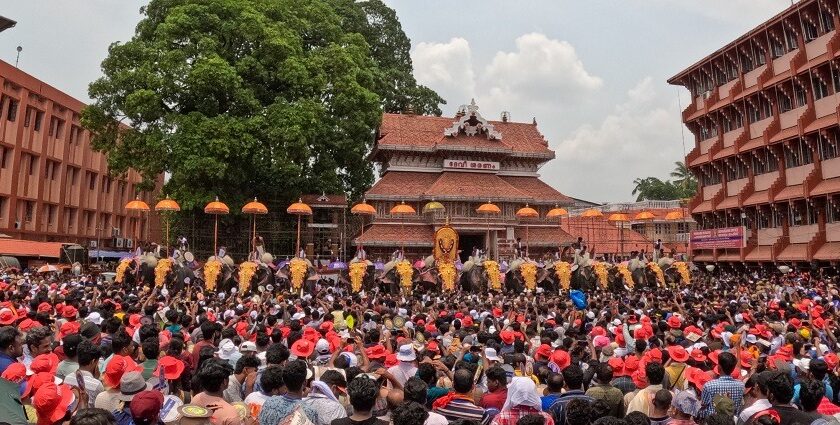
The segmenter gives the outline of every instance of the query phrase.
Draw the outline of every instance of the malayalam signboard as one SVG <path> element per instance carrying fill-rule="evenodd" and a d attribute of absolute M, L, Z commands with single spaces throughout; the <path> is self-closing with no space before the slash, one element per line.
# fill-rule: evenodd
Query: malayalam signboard
<path fill-rule="evenodd" d="M 690 244 L 692 249 L 710 249 L 733 248 L 742 248 L 746 246 L 746 230 L 745 226 L 738 226 L 736 227 L 731 227 L 712 229 L 691 231 L 690 236 Z"/>
<path fill-rule="evenodd" d="M 467 170 L 491 172 L 495 172 L 499 170 L 499 162 L 481 161 L 462 160 L 450 159 L 444 159 L 444 168 L 451 169 Z"/>

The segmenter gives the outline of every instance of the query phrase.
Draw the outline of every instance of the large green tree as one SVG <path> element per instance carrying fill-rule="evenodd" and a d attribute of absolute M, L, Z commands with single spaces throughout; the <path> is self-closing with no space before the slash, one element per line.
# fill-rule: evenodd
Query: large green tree
<path fill-rule="evenodd" d="M 147 188 L 155 177 L 166 172 L 170 177 L 165 190 L 186 208 L 198 207 L 216 195 L 235 205 L 254 195 L 281 203 L 305 192 L 345 192 L 356 197 L 372 183 L 372 167 L 365 159 L 383 110 L 399 110 L 403 103 L 416 104 L 428 113 L 442 100 L 423 91 L 410 77 L 411 65 L 407 54 L 399 58 L 386 55 L 389 44 L 402 48 L 409 44 L 393 12 L 379 2 L 269 0 L 153 0 L 140 11 L 144 15 L 131 41 L 112 44 L 102 66 L 104 76 L 91 84 L 88 92 L 94 103 L 83 111 L 82 124 L 94 133 L 93 147 L 107 153 L 112 173 L 121 174 L 132 168 L 143 174 Z M 406 87 L 410 100 L 402 101 L 393 96 L 399 87 Z M 375 28 L 389 29 L 388 35 L 377 33 Z M 430 98 L 425 105 L 413 99 Z"/>
<path fill-rule="evenodd" d="M 401 112 L 410 109 L 419 114 L 440 116 L 442 112 L 440 106 L 447 103 L 436 92 L 425 86 L 417 84 L 413 74 L 413 66 L 410 54 L 411 43 L 401 26 L 395 11 L 380 0 L 331 0 L 334 6 L 343 19 L 343 24 L 346 29 L 362 34 L 370 47 L 371 55 L 378 65 L 378 71 L 376 75 L 377 85 L 376 89 L 381 98 L 383 109 L 387 112 Z"/>

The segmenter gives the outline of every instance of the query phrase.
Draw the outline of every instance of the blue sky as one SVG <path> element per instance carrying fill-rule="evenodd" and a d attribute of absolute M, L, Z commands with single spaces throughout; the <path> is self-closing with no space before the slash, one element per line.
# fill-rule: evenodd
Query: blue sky
<path fill-rule="evenodd" d="M 558 157 L 540 170 L 544 179 L 565 194 L 595 201 L 621 201 L 631 199 L 632 179 L 651 175 L 664 178 L 683 154 L 677 92 L 685 106 L 688 92 L 668 85 L 664 80 L 792 4 L 790 0 L 485 0 L 469 2 L 430 0 L 385 0 L 396 11 L 411 42 L 416 78 L 439 92 L 449 103 L 443 110 L 450 115 L 473 96 L 486 118 L 497 119 L 502 111 L 510 111 L 513 121 L 536 121 Z M 138 11 L 144 0 L 40 0 L 5 4 L 2 14 L 19 22 L 16 27 L 0 34 L 0 58 L 14 64 L 16 46 L 22 45 L 20 68 L 86 102 L 88 83 L 100 75 L 99 66 L 111 42 L 130 38 L 140 17 Z M 686 149 L 692 149 L 692 136 L 686 131 Z"/>

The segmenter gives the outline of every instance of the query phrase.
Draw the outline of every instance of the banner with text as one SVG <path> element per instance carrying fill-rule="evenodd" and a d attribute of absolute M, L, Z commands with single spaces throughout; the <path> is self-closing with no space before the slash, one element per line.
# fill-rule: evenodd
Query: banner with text
<path fill-rule="evenodd" d="M 723 228 L 691 231 L 690 236 L 690 243 L 691 249 L 742 248 L 746 246 L 746 228 L 742 226 Z"/>
<path fill-rule="evenodd" d="M 499 171 L 499 162 L 481 161 L 462 160 L 450 159 L 444 159 L 444 168 L 450 169 L 469 170 L 474 171 L 495 172 Z"/>

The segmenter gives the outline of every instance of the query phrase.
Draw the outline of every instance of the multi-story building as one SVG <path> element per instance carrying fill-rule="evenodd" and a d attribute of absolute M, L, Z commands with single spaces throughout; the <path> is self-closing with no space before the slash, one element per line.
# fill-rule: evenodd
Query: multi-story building
<path fill-rule="evenodd" d="M 136 186 L 141 180 L 137 173 L 129 172 L 123 179 L 109 175 L 105 154 L 92 150 L 89 130 L 82 129 L 79 120 L 84 103 L 7 63 L 0 60 L 0 202 L 0 232 L 10 237 L 37 241 L 72 242 L 91 248 L 97 247 L 121 249 L 133 248 L 139 241 L 160 240 L 156 216 L 125 211 L 124 205 L 137 196 L 153 207 L 162 179 L 154 191 L 137 193 Z"/>
<path fill-rule="evenodd" d="M 669 79 L 669 83 L 686 87 L 691 92 L 691 101 L 682 114 L 683 121 L 695 136 L 695 146 L 686 157 L 686 163 L 699 180 L 698 195 L 687 205 L 701 230 L 744 226 L 746 240 L 742 247 L 722 249 L 692 249 L 694 260 L 700 262 L 745 262 L 751 265 L 785 262 L 799 264 L 840 260 L 840 155 L 838 148 L 840 92 L 840 70 L 837 59 L 840 54 L 840 10 L 836 1 L 802 0 Z"/>

